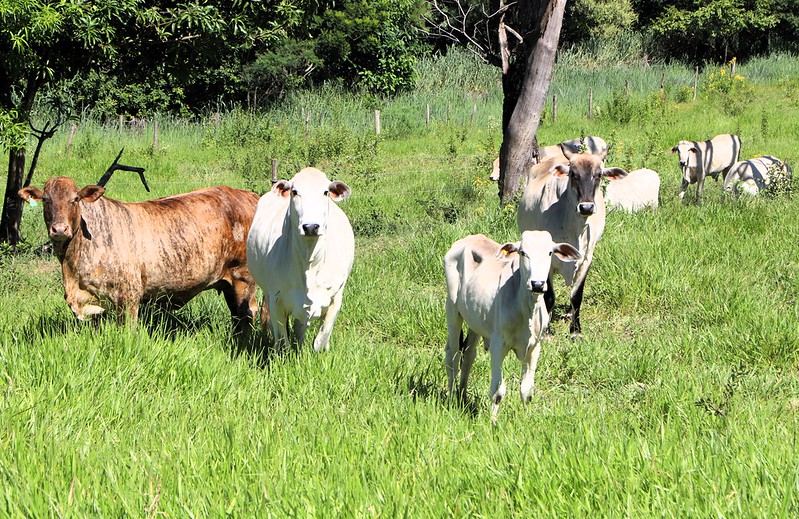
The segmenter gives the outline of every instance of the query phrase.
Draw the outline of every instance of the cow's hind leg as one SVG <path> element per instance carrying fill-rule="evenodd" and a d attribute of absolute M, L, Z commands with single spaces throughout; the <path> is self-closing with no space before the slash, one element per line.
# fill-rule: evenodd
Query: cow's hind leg
<path fill-rule="evenodd" d="M 448 378 L 448 394 L 452 399 L 455 378 L 457 377 L 460 365 L 462 355 L 461 348 L 463 333 L 462 327 L 463 321 L 454 303 L 448 297 L 446 305 L 446 316 L 448 331 L 448 336 L 445 355 L 445 367 Z"/>
<path fill-rule="evenodd" d="M 480 336 L 472 330 L 468 330 L 465 340 L 461 344 L 461 370 L 458 396 L 461 401 L 465 401 L 466 399 L 468 381 L 473 362 L 476 356 L 477 350 L 477 343 Z"/>

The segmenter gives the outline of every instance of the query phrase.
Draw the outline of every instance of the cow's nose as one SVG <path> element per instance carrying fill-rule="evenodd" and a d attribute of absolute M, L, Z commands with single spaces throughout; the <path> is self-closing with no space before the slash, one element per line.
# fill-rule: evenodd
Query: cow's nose
<path fill-rule="evenodd" d="M 539 293 L 543 293 L 546 289 L 546 281 L 531 281 L 531 292 L 541 294 Z"/>
<path fill-rule="evenodd" d="M 578 203 L 578 211 L 581 215 L 585 216 L 589 216 L 595 213 L 595 203 Z"/>
<path fill-rule="evenodd" d="M 70 236 L 70 229 L 68 224 L 64 223 L 59 223 L 51 225 L 50 236 L 52 238 L 62 238 Z"/>
<path fill-rule="evenodd" d="M 303 231 L 306 236 L 318 236 L 319 232 L 319 224 L 303 224 L 302 227 Z"/>

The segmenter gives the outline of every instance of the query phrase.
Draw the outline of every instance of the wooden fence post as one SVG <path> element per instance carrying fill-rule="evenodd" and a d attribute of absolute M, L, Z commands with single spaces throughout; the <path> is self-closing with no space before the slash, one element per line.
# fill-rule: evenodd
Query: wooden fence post
<path fill-rule="evenodd" d="M 120 131 L 122 131 L 124 127 L 124 120 L 123 115 L 120 114 L 118 120 L 118 126 Z"/>
<path fill-rule="evenodd" d="M 309 140 L 310 136 L 310 111 L 305 112 L 305 108 L 303 110 L 305 117 L 305 134 L 306 140 Z"/>
<path fill-rule="evenodd" d="M 696 102 L 698 87 L 699 68 L 697 65 L 695 68 L 695 73 L 693 89 L 693 96 L 692 100 Z"/>
<path fill-rule="evenodd" d="M 664 89 L 665 79 L 665 72 L 663 72 L 662 75 L 660 85 L 660 90 L 662 90 Z"/>
<path fill-rule="evenodd" d="M 159 129 L 158 122 L 156 119 L 154 122 L 153 147 L 153 151 L 156 152 L 158 151 L 158 143 Z"/>
<path fill-rule="evenodd" d="M 625 97 L 629 97 L 629 79 L 625 80 Z"/>
<path fill-rule="evenodd" d="M 374 116 L 375 118 L 374 122 L 375 126 L 375 132 L 377 136 L 379 136 L 381 131 L 380 114 L 380 110 L 376 109 L 374 112 Z"/>
<path fill-rule="evenodd" d="M 67 154 L 69 154 L 70 153 L 74 138 L 76 132 L 77 126 L 74 122 L 71 126 L 67 144 Z"/>
<path fill-rule="evenodd" d="M 553 124 L 557 123 L 558 110 L 557 99 L 557 94 L 553 94 L 552 117 L 553 115 Z"/>
<path fill-rule="evenodd" d="M 589 88 L 588 110 L 588 119 L 592 119 L 593 115 L 593 92 L 592 88 Z"/>
<path fill-rule="evenodd" d="M 425 120 L 426 128 L 429 128 L 430 122 L 430 107 L 429 103 L 427 104 L 426 105 L 426 113 Z"/>
<path fill-rule="evenodd" d="M 470 121 L 470 128 L 473 126 L 476 114 L 477 109 L 477 105 L 475 104 L 473 104 Z"/>

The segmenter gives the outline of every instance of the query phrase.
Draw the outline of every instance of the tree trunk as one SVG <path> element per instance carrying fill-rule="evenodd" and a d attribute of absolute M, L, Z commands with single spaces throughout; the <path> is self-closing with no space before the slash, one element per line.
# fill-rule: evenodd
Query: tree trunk
<path fill-rule="evenodd" d="M 537 146 L 536 135 L 551 80 L 566 0 L 540 0 L 531 2 L 533 29 L 514 59 L 503 76 L 503 141 L 500 152 L 500 173 L 499 190 L 500 202 L 504 205 L 510 203 L 520 187 L 533 163 L 533 154 Z"/>
<path fill-rule="evenodd" d="M 8 174 L 2 214 L 0 218 L 0 243 L 9 244 L 15 252 L 20 240 L 20 233 L 19 229 L 22 216 L 23 203 L 17 192 L 22 188 L 25 176 L 26 147 L 17 148 L 11 148 L 9 152 L 9 161 Z M 17 122 L 29 123 L 36 95 L 42 83 L 40 78 L 34 73 L 29 79 L 22 99 L 17 109 Z M 5 100 L 5 94 L 1 97 Z"/>
<path fill-rule="evenodd" d="M 21 198 L 18 196 L 18 192 L 23 186 L 26 156 L 26 152 L 23 147 L 22 149 L 12 149 L 9 153 L 9 158 L 8 175 L 3 208 L 0 220 L 0 242 L 9 244 L 12 248 L 15 251 L 20 240 L 20 232 L 19 228 L 22 216 L 23 203 Z"/>

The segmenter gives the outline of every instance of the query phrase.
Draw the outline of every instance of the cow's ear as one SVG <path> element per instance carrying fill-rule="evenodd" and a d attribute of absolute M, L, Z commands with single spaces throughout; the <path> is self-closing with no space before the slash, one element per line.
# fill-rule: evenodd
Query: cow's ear
<path fill-rule="evenodd" d="M 521 243 L 519 242 L 514 243 L 508 242 L 503 245 L 497 252 L 495 256 L 498 259 L 506 259 L 513 254 L 518 253 L 520 249 Z"/>
<path fill-rule="evenodd" d="M 281 180 L 272 185 L 271 191 L 281 197 L 286 197 L 290 194 L 291 190 L 291 183 L 285 180 Z"/>
<path fill-rule="evenodd" d="M 561 163 L 556 165 L 550 169 L 550 173 L 556 176 L 561 176 L 568 175 L 570 167 L 570 164 L 566 163 Z"/>
<path fill-rule="evenodd" d="M 698 148 L 694 147 L 690 147 L 688 151 L 690 152 L 699 153 L 699 152 Z"/>
<path fill-rule="evenodd" d="M 43 192 L 39 189 L 33 186 L 28 186 L 19 190 L 18 194 L 23 201 L 28 202 L 32 199 L 37 201 L 41 201 L 43 197 Z"/>
<path fill-rule="evenodd" d="M 673 154 L 677 152 L 678 152 L 678 146 L 675 146 L 671 148 L 671 154 Z"/>
<path fill-rule="evenodd" d="M 574 261 L 579 260 L 582 256 L 578 250 L 570 244 L 566 243 L 559 243 L 554 245 L 553 250 L 557 257 L 564 261 Z"/>
<path fill-rule="evenodd" d="M 618 180 L 627 176 L 629 174 L 624 169 L 617 167 L 613 167 L 611 168 L 607 168 L 602 170 L 602 175 L 610 180 Z"/>
<path fill-rule="evenodd" d="M 335 202 L 339 202 L 345 199 L 350 195 L 351 191 L 348 185 L 343 182 L 339 181 L 334 181 L 329 184 L 328 189 L 328 193 L 331 199 L 335 201 Z"/>
<path fill-rule="evenodd" d="M 83 188 L 78 192 L 78 196 L 83 202 L 90 203 L 97 201 L 98 199 L 102 197 L 105 191 L 104 187 L 97 185 L 88 185 Z"/>

